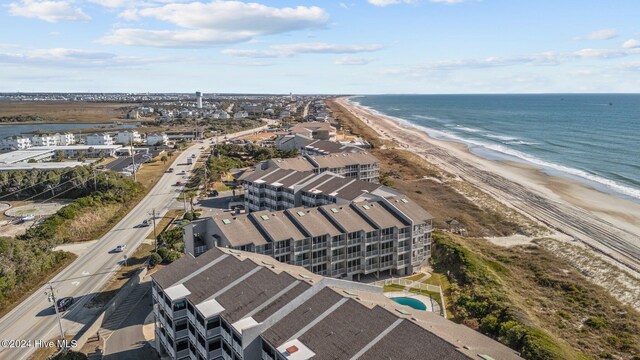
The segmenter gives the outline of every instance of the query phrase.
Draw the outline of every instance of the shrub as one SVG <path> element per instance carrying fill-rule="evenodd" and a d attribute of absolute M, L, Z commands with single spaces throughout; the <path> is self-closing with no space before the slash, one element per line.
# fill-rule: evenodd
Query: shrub
<path fill-rule="evenodd" d="M 152 253 L 151 254 L 149 260 L 149 265 L 153 267 L 154 266 L 161 263 L 163 260 L 161 256 L 158 253 L 154 252 Z"/>

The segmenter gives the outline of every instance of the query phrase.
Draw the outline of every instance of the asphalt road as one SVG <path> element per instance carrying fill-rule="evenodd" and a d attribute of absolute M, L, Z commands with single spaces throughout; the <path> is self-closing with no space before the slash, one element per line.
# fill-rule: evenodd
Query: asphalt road
<path fill-rule="evenodd" d="M 181 189 L 171 186 L 182 177 L 176 174 L 184 169 L 192 169 L 193 165 L 186 165 L 186 159 L 192 155 L 201 153 L 200 147 L 207 144 L 196 143 L 173 160 L 177 172 L 164 174 L 157 184 L 140 203 L 104 236 L 82 255 L 52 279 L 57 297 L 73 296 L 76 302 L 63 314 L 62 326 L 66 334 L 75 334 L 94 319 L 98 311 L 84 306 L 112 276 L 123 263 L 123 255 L 130 256 L 152 230 L 152 227 L 136 228 L 144 219 L 148 219 L 152 209 L 156 209 L 156 215 L 162 217 L 175 201 Z M 55 314 L 45 295 L 46 286 L 42 286 L 0 320 L 0 340 L 18 340 L 31 341 L 21 348 L 0 347 L 0 359 L 20 360 L 27 358 L 29 354 L 35 350 L 36 341 L 46 341 L 60 336 Z M 123 253 L 108 253 L 119 244 L 127 244 L 127 250 Z M 229 138 L 244 135 L 260 129 L 256 129 L 230 135 Z"/>

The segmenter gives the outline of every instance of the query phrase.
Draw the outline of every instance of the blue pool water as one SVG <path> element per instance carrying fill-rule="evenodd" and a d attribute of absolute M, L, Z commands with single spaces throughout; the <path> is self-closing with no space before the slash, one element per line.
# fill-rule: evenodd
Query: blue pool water
<path fill-rule="evenodd" d="M 397 298 L 392 298 L 393 301 L 402 305 L 408 306 L 412 308 L 417 310 L 426 311 L 427 309 L 427 305 L 422 302 L 416 299 L 408 297 L 395 297 Z"/>

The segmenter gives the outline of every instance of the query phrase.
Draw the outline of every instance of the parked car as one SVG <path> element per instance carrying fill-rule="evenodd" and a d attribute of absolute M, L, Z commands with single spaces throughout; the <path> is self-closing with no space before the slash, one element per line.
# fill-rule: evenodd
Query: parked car
<path fill-rule="evenodd" d="M 74 298 L 72 297 L 63 297 L 65 298 L 58 299 L 56 302 L 57 307 L 58 311 L 65 311 L 73 304 L 74 300 Z"/>
<path fill-rule="evenodd" d="M 150 226 L 151 222 L 150 220 L 146 219 L 141 223 L 142 228 L 143 227 L 147 227 Z"/>
<path fill-rule="evenodd" d="M 175 186 L 181 186 L 184 184 L 180 181 L 177 181 L 175 184 Z"/>
<path fill-rule="evenodd" d="M 172 173 L 174 172 L 174 168 L 172 167 L 170 167 L 167 171 L 167 172 Z"/>
<path fill-rule="evenodd" d="M 112 251 L 117 252 L 121 252 L 125 251 L 126 247 L 126 245 L 119 245 Z"/>
<path fill-rule="evenodd" d="M 196 158 L 196 154 L 192 154 L 191 158 Z"/>

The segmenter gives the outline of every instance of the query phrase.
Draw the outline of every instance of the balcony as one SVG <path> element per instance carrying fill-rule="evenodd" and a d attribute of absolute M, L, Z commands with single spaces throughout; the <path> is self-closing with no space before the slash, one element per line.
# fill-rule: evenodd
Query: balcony
<path fill-rule="evenodd" d="M 188 348 L 177 352 L 177 354 L 176 358 L 180 359 L 185 357 L 188 356 L 189 356 L 189 350 Z"/>
<path fill-rule="evenodd" d="M 334 262 L 344 261 L 346 259 L 346 255 L 344 254 L 338 254 L 340 255 L 333 256 L 331 257 L 331 261 Z"/>
<path fill-rule="evenodd" d="M 350 267 L 347 268 L 347 274 L 350 274 L 361 271 L 361 267 L 359 264 L 358 266 L 354 266 Z"/>
<path fill-rule="evenodd" d="M 234 340 L 233 345 L 233 349 L 236 353 L 241 354 L 243 353 L 242 346 L 236 342 Z"/>
<path fill-rule="evenodd" d="M 311 264 L 310 259 L 305 259 L 307 260 L 299 260 L 294 262 L 294 265 L 299 266 L 307 266 Z"/>
<path fill-rule="evenodd" d="M 294 251 L 297 252 L 308 252 L 311 248 L 311 246 L 309 245 L 303 245 L 299 246 L 295 246 Z"/>
<path fill-rule="evenodd" d="M 378 263 L 372 263 L 374 264 L 370 264 L 366 265 L 366 271 L 377 270 L 378 270 Z"/>
<path fill-rule="evenodd" d="M 365 253 L 365 257 L 370 257 L 377 256 L 379 255 L 379 251 L 377 250 L 371 250 L 373 251 L 368 251 Z"/>
<path fill-rule="evenodd" d="M 330 275 L 331 276 L 333 277 L 342 275 L 346 272 L 344 267 L 340 267 L 340 268 L 333 270 L 331 270 Z"/>
<path fill-rule="evenodd" d="M 230 334 L 223 329 L 221 332 L 222 338 L 229 344 L 231 344 L 232 343 L 232 339 Z"/>
<path fill-rule="evenodd" d="M 322 249 L 326 248 L 328 246 L 326 241 L 321 243 L 313 244 L 312 247 L 313 250 Z"/>
<path fill-rule="evenodd" d="M 361 239 L 359 238 L 355 238 L 357 239 L 351 239 L 346 241 L 347 246 L 356 245 L 360 244 L 361 243 Z"/>
<path fill-rule="evenodd" d="M 189 335 L 188 329 L 184 329 L 184 330 L 177 331 L 175 334 L 175 339 L 180 339 Z"/>
<path fill-rule="evenodd" d="M 196 321 L 195 326 L 197 330 L 203 337 L 206 336 L 206 331 L 204 327 L 201 323 L 197 322 Z"/>
<path fill-rule="evenodd" d="M 203 246 L 198 246 L 194 247 L 194 256 L 196 256 L 196 257 L 207 251 L 207 246 L 205 245 Z"/>
<path fill-rule="evenodd" d="M 274 255 L 276 255 L 287 254 L 291 252 L 291 248 L 289 245 L 288 247 L 280 248 L 275 248 L 274 251 Z"/>
<path fill-rule="evenodd" d="M 208 339 L 218 336 L 221 334 L 221 328 L 219 327 L 215 327 L 215 328 L 207 330 L 206 337 Z"/>
<path fill-rule="evenodd" d="M 370 244 L 377 243 L 378 242 L 378 238 L 376 237 L 372 237 L 370 238 L 366 238 L 365 244 L 366 242 L 366 244 Z"/>
<path fill-rule="evenodd" d="M 385 270 L 390 268 L 394 266 L 394 262 L 392 261 L 386 261 L 388 262 L 384 262 L 380 263 L 380 270 Z"/>
<path fill-rule="evenodd" d="M 358 252 L 348 253 L 347 256 L 348 259 L 356 259 L 361 257 L 362 255 L 362 254 L 359 250 Z"/>
<path fill-rule="evenodd" d="M 216 349 L 218 350 L 209 351 L 208 356 L 209 359 L 216 359 L 224 355 L 222 349 Z"/>
<path fill-rule="evenodd" d="M 346 245 L 346 241 L 344 240 L 340 241 L 334 242 L 331 243 L 331 248 L 340 248 L 345 246 Z"/>
<path fill-rule="evenodd" d="M 261 359 L 264 360 L 275 360 L 274 357 L 273 357 L 269 354 L 263 350 L 262 352 L 262 356 Z"/>
<path fill-rule="evenodd" d="M 196 347 L 201 356 L 205 357 L 206 359 L 208 352 L 207 350 L 202 344 L 198 343 L 197 342 Z"/>
<path fill-rule="evenodd" d="M 328 257 L 326 256 L 320 256 L 322 257 L 317 257 L 312 259 L 312 263 L 314 264 L 323 263 L 327 261 Z"/>
<path fill-rule="evenodd" d="M 187 311 L 185 307 L 184 309 L 178 310 L 174 312 L 172 318 L 176 320 L 178 320 L 186 316 L 187 316 Z"/>

